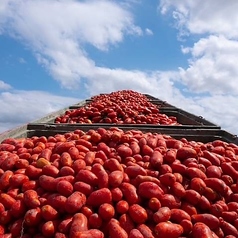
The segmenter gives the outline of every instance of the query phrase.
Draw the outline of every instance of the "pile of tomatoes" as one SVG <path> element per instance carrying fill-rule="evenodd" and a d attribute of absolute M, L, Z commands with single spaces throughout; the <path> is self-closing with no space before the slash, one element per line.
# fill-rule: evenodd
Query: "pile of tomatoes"
<path fill-rule="evenodd" d="M 160 113 L 158 107 L 150 102 L 148 98 L 142 94 L 131 90 L 123 90 L 108 94 L 104 94 L 92 97 L 92 102 L 85 106 L 80 107 L 76 109 L 68 110 L 65 111 L 64 115 L 55 118 L 55 123 L 97 123 L 129 124 L 139 124 L 178 125 L 177 118 L 173 116 L 167 116 L 166 114 Z"/>
<path fill-rule="evenodd" d="M 187 237 L 196 238 L 238 237 L 238 145 L 217 140 L 207 143 L 183 139 L 175 139 L 170 136 L 151 132 L 144 133 L 139 130 L 124 131 L 114 126 L 107 130 L 103 128 L 93 129 L 86 132 L 79 130 L 53 136 L 34 136 L 30 138 L 6 139 L 0 144 L 0 237 L 7 238 L 39 238 L 47 237 L 66 238 L 169 238 Z"/>

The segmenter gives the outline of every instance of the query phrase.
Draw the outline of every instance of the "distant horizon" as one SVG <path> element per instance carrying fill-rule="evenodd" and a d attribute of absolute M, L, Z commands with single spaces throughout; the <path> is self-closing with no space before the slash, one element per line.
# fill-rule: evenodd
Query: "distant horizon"
<path fill-rule="evenodd" d="M 75 0 L 18 0 L 7 0 L 0 3 L 0 106 L 1 110 L 0 123 L 0 133 L 4 132 L 40 118 L 98 94 L 127 89 L 149 94 L 196 115 L 201 116 L 231 133 L 238 134 L 237 122 L 238 114 L 238 72 L 236 64 L 238 60 L 238 16 L 236 12 L 238 1 L 232 0 L 228 4 L 220 0 L 205 2 L 186 0 L 182 1 L 162 0 L 158 1 L 148 0 L 126 0 L 120 1 L 99 0 L 87 0 L 83 1 Z"/>

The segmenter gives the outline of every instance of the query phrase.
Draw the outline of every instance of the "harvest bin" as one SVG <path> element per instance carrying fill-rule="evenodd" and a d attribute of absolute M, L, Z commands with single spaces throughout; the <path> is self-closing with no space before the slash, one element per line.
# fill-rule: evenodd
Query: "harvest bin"
<path fill-rule="evenodd" d="M 178 122 L 182 125 L 193 125 L 198 127 L 215 128 L 219 128 L 220 130 L 220 127 L 209 121 L 200 116 L 197 116 L 188 112 L 173 106 L 169 104 L 164 104 L 164 106 L 159 107 L 160 103 L 160 100 L 157 100 L 155 104 L 158 105 L 161 114 L 166 114 L 164 115 L 176 117 Z M 66 110 L 71 110 L 79 108 L 88 104 L 88 99 L 77 104 L 72 105 L 68 107 L 58 111 L 50 114 L 42 118 L 32 122 L 35 123 L 54 123 L 54 121 L 57 116 L 63 116 Z M 160 126 L 162 125 L 158 125 L 156 126 Z M 162 100 L 161 103 L 163 102 Z"/>
<path fill-rule="evenodd" d="M 176 117 L 179 124 L 180 122 L 181 126 L 192 125 L 199 127 L 214 128 L 220 128 L 220 127 L 206 120 L 202 117 L 196 116 L 180 109 L 171 109 L 173 110 L 167 109 L 160 109 L 160 113 L 163 114 L 164 114 L 170 117 L 171 116 Z M 34 123 L 54 123 L 55 118 L 58 116 L 62 115 L 67 109 L 64 112 L 59 114 L 55 113 L 53 114 L 33 122 Z M 163 126 L 162 124 L 160 125 L 157 124 L 157 126 Z M 172 127 L 174 126 L 172 125 L 167 125 Z M 136 124 L 136 126 L 138 125 L 139 127 L 139 124 Z M 72 109 L 70 106 L 69 109 Z M 63 123 L 66 124 L 68 123 Z M 148 125 L 150 124 L 145 124 Z"/>
<path fill-rule="evenodd" d="M 105 128 L 108 129 L 112 127 L 116 127 L 122 129 L 123 131 L 128 131 L 128 130 L 139 130 L 146 133 L 146 132 L 157 133 L 159 134 L 167 135 L 176 139 L 186 138 L 188 141 L 197 141 L 198 142 L 208 143 L 216 140 L 220 140 L 238 145 L 238 137 L 224 130 L 223 130 L 220 127 L 204 119 L 205 118 L 199 117 L 188 112 L 184 111 L 165 102 L 164 106 L 160 106 L 160 112 L 169 116 L 176 116 L 178 122 L 184 125 L 155 125 L 155 124 L 112 124 L 112 123 L 108 124 L 107 123 L 98 123 L 97 124 L 69 124 L 69 123 L 58 124 L 54 122 L 55 117 L 62 115 L 66 110 L 69 110 L 71 107 L 80 107 L 81 106 L 87 105 L 88 102 L 90 101 L 86 100 L 78 103 L 67 108 L 58 111 L 45 116 L 42 118 L 31 123 L 25 124 L 15 129 L 7 131 L 1 134 L 0 134 L 0 143 L 7 138 L 30 138 L 34 136 L 45 136 L 45 137 L 53 136 L 57 134 L 64 134 L 64 133 L 72 132 L 76 130 L 81 130 L 86 132 L 90 130 L 97 130 L 98 128 Z M 34 225 L 34 221 L 37 219 L 33 220 L 33 224 L 28 224 L 25 222 L 29 219 L 26 218 L 28 214 L 30 218 L 34 216 L 34 212 L 32 210 L 30 205 L 27 203 L 28 202 L 26 198 L 28 197 L 26 192 L 27 190 L 37 190 L 35 191 L 37 198 L 39 197 L 44 198 L 42 201 L 46 201 L 45 204 L 48 205 L 51 205 L 48 199 L 50 196 L 54 194 L 62 195 L 62 190 L 66 190 L 67 186 L 65 186 L 65 183 L 61 184 L 62 186 L 58 186 L 60 184 L 59 182 L 71 182 L 67 180 L 69 176 L 71 180 L 72 193 L 69 188 L 66 196 L 64 192 L 61 198 L 65 197 L 65 201 L 69 202 L 67 204 L 69 204 L 69 209 L 67 209 L 66 204 L 63 210 L 59 212 L 60 216 L 57 220 L 65 222 L 66 220 L 61 220 L 69 216 L 74 216 L 76 213 L 84 213 L 79 209 L 86 204 L 86 206 L 91 206 L 89 200 L 92 193 L 100 189 L 101 188 L 99 182 L 94 184 L 94 180 L 92 185 L 89 182 L 90 194 L 87 194 L 87 198 L 85 195 L 77 191 L 75 188 L 75 185 L 78 180 L 80 182 L 83 181 L 78 175 L 79 171 L 82 168 L 77 166 L 77 163 L 75 167 L 71 166 L 72 168 L 72 175 L 66 176 L 64 177 L 63 173 L 67 172 L 68 170 L 63 170 L 64 167 L 67 169 L 68 166 L 62 163 L 58 156 L 63 155 L 63 150 L 66 151 L 67 149 L 70 149 L 67 146 L 60 152 L 59 147 L 53 147 L 56 148 L 56 151 L 52 150 L 49 156 L 51 156 L 51 153 L 55 153 L 56 157 L 53 158 L 56 160 L 56 163 L 52 162 L 53 165 L 57 167 L 58 174 L 53 179 L 51 176 L 47 176 L 46 173 L 41 173 L 41 171 L 35 175 L 33 174 L 36 178 L 29 177 L 30 179 L 35 180 L 33 182 L 37 182 L 37 187 L 28 189 L 28 186 L 24 188 L 24 193 L 22 187 L 22 183 L 19 184 L 20 189 L 11 186 L 10 182 L 8 186 L 10 187 L 3 187 L 7 190 L 6 195 L 12 196 L 12 194 L 17 197 L 20 192 L 23 195 L 23 201 L 26 203 L 26 212 L 23 213 L 24 217 L 19 216 L 19 218 L 14 216 L 10 217 L 15 220 L 4 223 L 4 230 L 6 228 L 4 232 L 8 232 L 10 235 L 9 237 L 14 235 L 15 230 L 12 231 L 12 227 L 15 229 L 16 224 L 18 225 L 17 228 L 18 230 L 16 232 L 18 232 L 18 237 L 21 237 L 25 235 L 24 232 L 26 232 L 26 235 L 34 236 L 35 238 L 38 234 L 35 237 L 33 233 L 36 230 L 39 233 L 40 237 L 53 237 L 54 236 L 44 235 L 44 232 L 48 232 L 48 226 L 45 226 L 45 230 L 43 230 L 43 226 L 46 224 L 48 225 L 47 222 L 51 222 L 52 219 L 49 219 L 46 221 L 45 217 L 42 215 L 42 218 L 39 224 L 36 221 Z M 170 176 L 169 168 L 170 166 L 167 167 L 166 166 L 162 169 L 164 174 L 161 173 L 160 168 L 157 167 L 162 165 L 157 162 L 157 159 L 152 159 L 151 155 L 150 162 L 147 164 L 148 158 L 146 158 L 149 155 L 145 156 L 145 160 L 137 162 L 141 166 L 143 170 L 142 174 L 146 174 L 146 176 L 139 174 L 138 177 L 140 180 L 137 181 L 137 176 L 135 177 L 134 174 L 131 176 L 129 175 L 129 167 L 136 167 L 136 173 L 138 171 L 138 166 L 130 166 L 130 165 L 135 165 L 130 160 L 127 161 L 125 158 L 126 163 L 124 164 L 126 167 L 122 167 L 126 169 L 122 172 L 122 177 L 121 183 L 124 181 L 126 185 L 132 185 L 128 187 L 127 191 L 124 192 L 123 189 L 120 187 L 121 185 L 120 183 L 117 185 L 121 189 L 122 197 L 126 201 L 128 201 L 128 204 L 130 205 L 130 209 L 133 205 L 136 205 L 137 202 L 139 206 L 136 209 L 132 210 L 134 213 L 131 215 L 130 210 L 128 211 L 129 217 L 132 218 L 132 222 L 134 222 L 133 219 L 135 220 L 135 225 L 139 229 L 138 227 L 143 224 L 148 225 L 148 229 L 150 228 L 152 232 L 156 233 L 156 238 L 157 234 L 160 235 L 160 232 L 157 232 L 156 228 L 157 226 L 154 226 L 154 223 L 157 223 L 156 220 L 154 222 L 150 227 L 150 222 L 148 218 L 148 224 L 147 224 L 147 216 L 142 223 L 142 221 L 137 222 L 134 217 L 141 216 L 142 212 L 138 213 L 140 207 L 144 208 L 146 214 L 147 213 L 147 205 L 152 201 L 152 205 L 154 209 L 156 205 L 156 209 L 158 204 L 160 207 L 170 206 L 172 211 L 173 201 L 169 196 L 173 197 L 175 201 L 176 194 L 174 193 L 171 185 L 172 183 L 175 184 L 175 182 L 180 183 L 179 181 L 181 176 L 181 183 L 180 186 L 186 186 L 184 189 L 186 190 L 184 193 L 184 198 L 181 199 L 182 196 L 177 198 L 180 199 L 188 204 L 190 206 L 190 200 L 193 200 L 193 197 L 185 198 L 186 195 L 194 195 L 194 193 L 190 193 L 195 192 L 190 182 L 192 179 L 197 177 L 194 169 L 198 170 L 197 167 L 193 165 L 191 168 L 189 165 L 185 167 L 187 172 L 187 169 L 194 174 L 195 173 L 195 176 L 192 175 L 191 177 L 190 174 L 185 174 L 177 172 L 178 177 L 175 176 L 176 171 L 172 169 L 171 165 L 171 172 L 173 170 L 174 181 L 173 178 Z M 202 181 L 205 184 L 204 191 L 207 186 L 213 193 L 209 193 L 208 195 L 216 193 L 217 198 L 211 199 L 211 201 L 209 200 L 209 195 L 208 198 L 206 197 L 205 192 L 203 193 L 203 196 L 199 195 L 201 198 L 203 197 L 208 200 L 208 203 L 210 205 L 216 204 L 219 200 L 226 202 L 233 198 L 229 195 L 235 195 L 235 193 L 230 194 L 229 190 L 228 193 L 225 192 L 226 187 L 229 187 L 220 183 L 220 180 L 218 181 L 218 178 L 214 176 L 214 178 L 210 176 L 209 177 L 207 172 L 208 170 L 204 167 L 206 171 L 206 175 L 205 175 L 205 170 L 203 174 L 208 178 L 208 184 L 206 183 L 205 179 Z M 116 200 L 115 201 L 112 198 L 107 201 L 101 201 L 104 200 L 100 198 L 104 198 L 108 196 L 100 191 L 100 197 L 98 196 L 93 198 L 96 201 L 95 204 L 92 203 L 92 212 L 97 212 L 100 217 L 99 209 L 100 209 L 101 204 L 104 204 L 108 205 L 109 202 L 111 205 L 117 206 Z M 34 150 L 32 149 L 32 153 L 20 153 L 25 155 L 27 154 L 31 155 L 30 160 L 34 161 L 30 165 L 36 165 L 37 168 L 43 168 L 45 165 L 50 163 L 43 156 L 41 157 L 37 155 L 34 159 L 32 154 Z M 72 231 L 80 222 L 75 219 L 75 224 L 71 226 L 69 223 L 66 224 L 68 232 L 66 230 L 62 233 L 67 233 L 67 237 L 70 236 L 69 233 L 75 235 L 71 232 L 71 227 L 73 227 Z M 135 204 L 129 203 L 129 198 L 133 197 L 133 193 L 131 192 L 133 188 L 136 194 L 137 192 L 139 199 L 137 199 Z M 14 180 L 12 179 L 14 175 L 17 175 L 15 179 L 20 177 L 20 174 L 16 174 L 20 172 L 19 170 L 25 171 L 25 168 L 23 170 L 17 168 L 17 173 L 16 172 L 14 167 L 12 171 L 15 173 L 10 175 L 14 185 Z M 194 147 L 192 153 L 186 148 L 186 150 L 180 150 L 185 153 L 185 156 L 188 158 L 187 163 L 191 154 L 194 155 L 194 151 L 196 152 L 194 149 L 197 149 Z M 181 236 L 184 235 L 183 237 L 195 237 L 194 228 L 188 236 L 185 236 L 186 234 L 182 234 L 183 231 L 183 227 L 181 227 Z M 198 210 L 201 214 L 212 213 L 209 207 L 209 209 L 204 208 L 204 209 Z M 146 179 L 151 179 L 152 183 L 149 184 L 150 186 L 148 186 L 148 183 L 144 183 L 143 177 L 148 177 Z M 166 174 L 168 175 L 167 178 L 169 178 L 169 182 L 167 183 L 162 181 L 163 178 L 162 176 Z M 85 203 L 79 201 L 81 207 L 79 207 L 77 202 L 84 195 L 85 198 Z M 39 205 L 37 205 L 37 209 L 40 207 L 41 213 L 43 213 L 43 207 L 39 198 Z M 152 99 L 155 103 L 159 103 L 155 105 L 162 105 L 160 101 L 154 98 Z M 157 204 L 156 203 L 156 200 L 149 200 L 149 199 L 157 198 L 157 195 L 161 195 L 161 198 L 158 196 L 159 199 Z M 156 210 L 151 208 L 150 206 L 149 209 L 151 211 L 153 216 L 156 213 Z M 214 181 L 217 182 L 214 186 L 219 185 L 217 190 L 213 189 L 213 186 Z M 114 186 L 110 186 L 109 181 L 108 182 L 108 186 L 101 189 L 114 188 Z M 7 208 L 6 212 L 10 211 L 11 208 L 9 204 L 11 204 L 6 202 L 8 207 L 9 206 L 10 208 Z M 123 179 L 126 178 L 124 176 L 125 173 L 128 175 L 128 181 Z M 45 215 L 48 218 L 49 211 L 47 210 L 45 211 Z M 159 183 L 153 182 L 152 177 L 154 177 Z M 221 224 L 219 223 L 219 229 L 223 232 L 223 227 L 221 228 Z M 237 181 L 235 180 L 232 182 L 232 185 L 236 185 Z M 185 210 L 182 206 L 179 206 L 180 211 Z M 195 200 L 197 200 L 197 203 L 204 200 L 199 200 L 194 196 Z M 123 152 L 122 156 L 126 158 L 125 151 Z M 178 155 L 179 153 L 176 154 L 176 158 L 178 160 L 180 159 Z M 99 165 L 103 166 L 105 170 L 107 170 L 106 166 L 101 164 Z M 96 175 L 98 182 L 102 176 L 100 177 Z M 159 193 L 153 191 L 160 188 Z M 28 199 L 30 204 L 30 202 L 35 200 L 30 198 Z M 208 166 L 213 168 L 214 171 L 216 172 L 214 168 L 218 166 Z M 116 214 L 115 219 L 121 219 Z M 148 197 L 148 190 L 152 198 Z M 139 227 L 147 232 L 143 226 Z M 99 172 L 99 167 L 95 166 L 96 169 Z M 10 169 L 6 172 L 9 174 L 11 173 Z M 185 177 L 185 184 L 183 183 L 183 177 Z M 117 152 L 120 157 L 119 149 L 117 149 Z M 165 192 L 162 190 L 162 186 L 164 186 Z M 0 191 L 0 194 L 5 192 L 4 190 Z M 197 209 L 197 204 L 194 205 L 194 208 Z M 195 222 L 192 220 L 192 222 L 195 228 Z M 209 151 L 209 146 L 208 145 L 206 151 Z M 102 226 L 98 229 L 103 231 Z M 52 199 L 53 202 L 58 202 L 56 200 Z M 174 221 L 171 218 L 171 225 Z M 117 235 L 114 236 L 110 235 L 110 237 L 117 237 Z M 89 162 L 88 168 L 92 164 Z M 163 192 L 167 196 L 163 197 Z M 0 237 L 5 237 L 5 233 Z M 168 238 L 173 234 L 168 234 Z M 59 162 L 59 168 L 56 164 Z M 85 167 L 88 165 L 85 161 Z M 224 175 L 228 175 L 229 173 L 224 173 Z M 15 195 L 15 189 L 18 193 Z M 35 201 L 33 205 L 38 204 Z M 156 197 L 152 197 L 155 193 Z M 179 217 L 180 220 L 178 221 L 181 222 L 181 217 Z M 180 153 L 180 158 L 183 155 Z M 10 159 L 7 165 L 10 164 Z M 220 218 L 217 218 L 220 223 Z M 88 234 L 84 237 L 89 237 Z M 112 172 L 109 168 L 110 174 Z M 216 180 L 209 180 L 215 178 Z M 173 229 L 166 229 L 170 231 Z M 127 197 L 126 192 L 129 194 Z M 71 200 L 73 205 L 70 204 Z M 198 209 L 200 209 L 201 207 L 198 206 Z M 34 166 L 30 166 L 35 169 Z M 188 194 L 185 194 L 189 190 Z M 38 194 L 38 191 L 42 192 Z M 75 195 L 72 198 L 71 195 Z M 97 203 L 98 199 L 100 203 Z M 19 223 L 19 219 L 22 223 Z M 26 223 L 26 229 L 25 229 L 25 223 Z M 36 157 L 37 161 L 34 160 Z M 37 228 L 39 225 L 40 229 Z M 59 227 L 57 228 L 58 233 Z M 142 156 L 144 152 L 141 153 Z M 63 161 L 63 156 L 62 156 L 62 161 Z M 60 180 L 55 180 L 60 178 Z M 58 210 L 58 205 L 56 209 Z M 176 225 L 179 226 L 180 223 Z M 63 146 L 66 145 L 63 143 Z M 16 147 L 13 148 L 16 150 Z M 7 153 L 6 156 L 9 156 Z M 101 172 L 100 175 L 103 175 Z M 139 178 L 140 175 L 142 178 Z M 60 203 L 61 206 L 63 203 Z M 52 204 L 53 208 L 55 207 Z M 226 233 L 227 237 L 229 236 Z M 100 161 L 100 157 L 98 161 Z M 167 162 L 165 162 L 165 166 Z M 131 170 L 133 173 L 135 172 Z M 210 172 L 214 172 L 210 170 Z M 88 173 L 86 173 L 86 177 Z M 109 178 L 109 174 L 107 178 Z M 202 179 L 199 177 L 201 181 Z M 46 181 L 46 177 L 48 177 Z M 225 180 L 223 182 L 225 184 Z M 87 185 L 87 181 L 85 181 Z M 111 194 L 110 191 L 108 193 Z M 8 214 L 12 214 L 10 212 Z M 191 215 L 189 214 L 189 218 Z M 170 222 L 170 218 L 168 223 Z M 187 223 L 185 223 L 185 227 Z M 98 148 L 99 151 L 100 147 Z M 16 184 L 18 181 L 15 182 Z M 204 205 L 201 203 L 202 206 Z M 167 147 L 170 148 L 170 146 Z M 63 147 L 61 147 L 61 150 Z M 12 155 L 15 156 L 15 154 Z M 79 164 L 79 166 L 82 166 Z M 120 164 L 120 166 L 123 166 Z M 192 168 L 194 166 L 195 168 Z M 43 176 L 40 176 L 42 174 Z M 231 178 L 231 181 L 233 178 Z M 2 179 L 5 182 L 5 180 Z M 141 192 L 138 191 L 141 190 Z M 74 211 L 71 210 L 74 209 Z M 165 237 L 165 235 L 162 236 Z"/>
<path fill-rule="evenodd" d="M 218 139 L 229 143 L 233 143 L 238 145 L 238 140 L 237 136 L 231 134 L 223 130 L 217 128 L 211 129 L 189 127 L 183 127 L 179 126 L 171 127 L 167 126 L 161 127 L 157 127 L 154 125 L 118 125 L 117 127 L 125 131 L 133 129 L 140 130 L 144 132 L 148 132 L 164 134 L 169 135 L 177 139 L 185 138 L 189 140 L 200 141 L 205 143 L 213 141 Z M 16 138 L 28 138 L 34 136 L 52 136 L 59 133 L 61 134 L 65 133 L 79 129 L 85 131 L 92 129 L 96 129 L 100 127 L 109 128 L 116 125 L 108 124 L 87 124 L 32 124 L 27 124 L 27 126 L 15 131 L 15 133 L 12 131 L 0 135 L 0 142 L 7 138 L 11 137 Z"/>

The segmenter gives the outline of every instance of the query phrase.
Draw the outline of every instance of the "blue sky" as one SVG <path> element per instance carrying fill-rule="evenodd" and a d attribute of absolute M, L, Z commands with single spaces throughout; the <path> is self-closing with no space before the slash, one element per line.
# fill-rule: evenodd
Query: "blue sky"
<path fill-rule="evenodd" d="M 238 17 L 236 11 L 238 4 L 237 0 L 231 0 L 228 6 L 223 0 L 212 0 L 202 3 L 197 0 L 174 1 L 170 0 L 125 0 L 121 1 L 93 0 L 50 0 L 6 0 L 0 2 L 0 105 L 1 109 L 0 122 L 0 132 L 16 127 L 42 117 L 47 114 L 60 109 L 97 94 L 129 88 L 141 92 L 151 94 L 176 106 L 202 116 L 234 134 L 238 133 L 237 125 L 238 109 L 238 70 L 237 66 L 238 58 Z"/>

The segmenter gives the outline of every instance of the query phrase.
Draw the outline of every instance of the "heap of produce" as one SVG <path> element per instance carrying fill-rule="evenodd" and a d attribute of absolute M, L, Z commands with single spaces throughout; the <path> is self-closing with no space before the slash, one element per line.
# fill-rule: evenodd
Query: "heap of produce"
<path fill-rule="evenodd" d="M 92 97 L 92 102 L 84 106 L 80 107 L 76 109 L 68 110 L 61 116 L 55 118 L 55 123 L 103 123 L 126 124 L 149 124 L 178 125 L 177 118 L 172 116 L 168 116 L 162 113 L 159 113 L 159 109 L 157 105 L 151 103 L 147 97 L 140 93 L 129 90 L 123 90 L 121 91 L 113 92 L 109 94 L 104 94 Z"/>
<path fill-rule="evenodd" d="M 48 137 L 42 136 L 34 136 L 30 138 L 12 139 L 5 139 L 0 145 L 0 237 L 7 238 L 41 238 L 45 237 L 66 238 L 174 238 L 180 237 L 197 238 L 229 238 L 238 237 L 238 145 L 217 140 L 207 143 L 196 141 L 188 141 L 184 138 L 180 139 L 175 139 L 170 136 L 151 132 L 144 133 L 138 130 L 124 131 L 115 127 L 108 129 L 101 128 L 84 132 L 80 130 Z"/>

